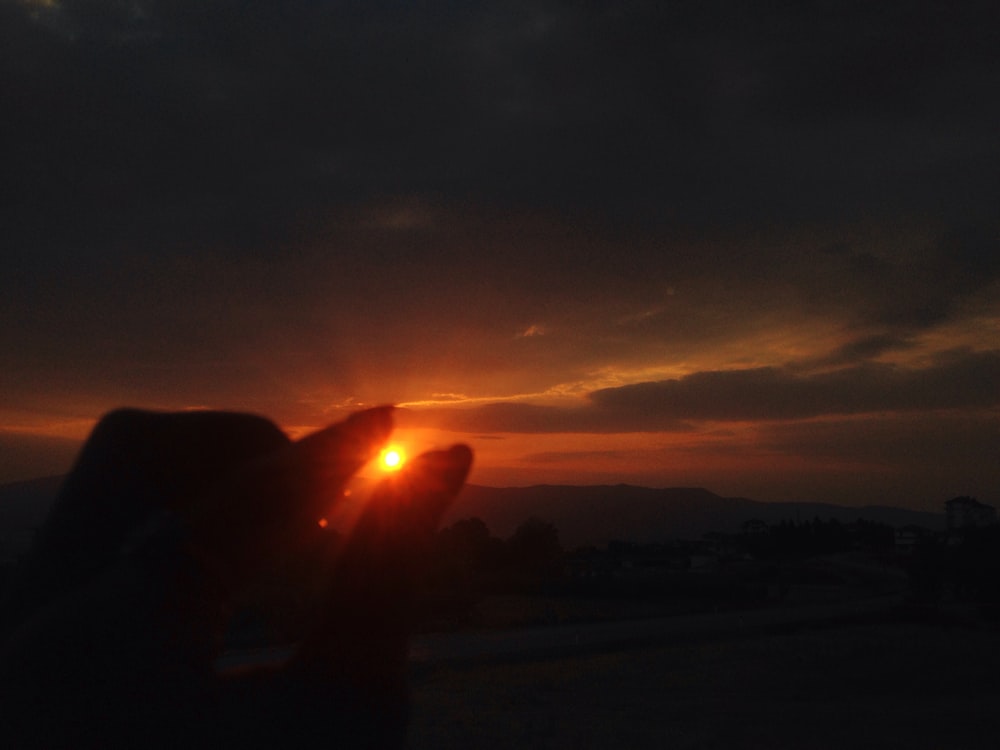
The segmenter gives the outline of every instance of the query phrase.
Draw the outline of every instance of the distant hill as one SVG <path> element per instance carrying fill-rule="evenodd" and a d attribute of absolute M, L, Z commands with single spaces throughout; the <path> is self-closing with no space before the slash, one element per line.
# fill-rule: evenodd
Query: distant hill
<path fill-rule="evenodd" d="M 945 513 L 936 514 L 883 506 L 849 507 L 819 503 L 764 503 L 742 498 L 725 498 L 702 488 L 677 488 L 655 489 L 621 484 L 610 486 L 537 486 L 518 488 L 498 488 L 468 485 L 444 521 L 446 525 L 462 518 L 477 516 L 499 537 L 508 537 L 520 523 L 533 515 L 557 526 L 563 546 L 570 548 L 584 544 L 601 544 L 615 539 L 645 542 L 672 539 L 697 539 L 709 531 L 738 532 L 745 521 L 756 518 L 773 525 L 783 520 L 835 519 L 846 524 L 861 518 L 897 527 L 912 524 L 935 530 L 945 527 Z"/>
<path fill-rule="evenodd" d="M 669 539 L 697 539 L 709 531 L 737 532 L 748 519 L 759 519 L 771 525 L 784 520 L 834 519 L 846 523 L 862 518 L 895 526 L 914 524 L 935 530 L 945 528 L 945 513 L 936 514 L 883 506 L 850 507 L 818 503 L 764 503 L 742 498 L 725 498 L 702 488 L 677 488 L 655 489 L 621 484 L 610 486 L 549 486 L 500 488 L 468 485 L 443 522 L 447 525 L 463 518 L 480 517 L 496 536 L 508 537 L 518 525 L 533 515 L 557 526 L 562 544 L 569 548 L 585 544 L 602 544 L 610 540 L 657 541 Z M 63 477 L 52 477 L 0 486 L 0 563 L 9 561 L 26 550 L 32 538 L 32 530 L 41 523 L 61 483 Z"/>

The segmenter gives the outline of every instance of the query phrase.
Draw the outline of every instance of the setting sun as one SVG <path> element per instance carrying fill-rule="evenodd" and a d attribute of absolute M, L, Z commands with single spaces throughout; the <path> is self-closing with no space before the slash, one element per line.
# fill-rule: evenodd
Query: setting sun
<path fill-rule="evenodd" d="M 405 455 L 401 449 L 397 447 L 391 447 L 384 450 L 380 455 L 379 464 L 380 468 L 384 471 L 390 472 L 399 470 L 405 462 Z"/>

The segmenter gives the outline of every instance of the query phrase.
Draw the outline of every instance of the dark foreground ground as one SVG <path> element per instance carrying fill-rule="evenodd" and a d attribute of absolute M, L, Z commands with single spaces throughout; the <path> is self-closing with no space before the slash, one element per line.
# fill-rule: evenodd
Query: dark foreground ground
<path fill-rule="evenodd" d="M 668 748 L 672 750 L 760 748 L 831 749 L 899 748 L 926 749 L 1000 748 L 1000 632 L 984 627 L 894 622 L 799 628 L 791 632 L 713 638 L 603 653 L 526 660 L 414 665 L 414 701 L 410 748 Z"/>

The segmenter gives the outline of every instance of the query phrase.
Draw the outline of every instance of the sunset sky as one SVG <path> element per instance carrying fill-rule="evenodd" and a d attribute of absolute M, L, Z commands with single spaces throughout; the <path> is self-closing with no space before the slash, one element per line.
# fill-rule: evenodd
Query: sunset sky
<path fill-rule="evenodd" d="M 756 499 L 895 504 L 933 510 L 960 493 L 1000 505 L 1000 29 L 994 2 L 793 2 L 634 2 L 429 2 L 0 0 L 1 253 L 0 291 L 0 482 L 64 472 L 95 419 L 114 406 L 235 409 L 266 414 L 297 435 L 366 405 L 399 403 L 400 436 L 410 451 L 462 440 L 478 453 L 471 482 L 496 485 L 619 483 L 698 487 Z"/>

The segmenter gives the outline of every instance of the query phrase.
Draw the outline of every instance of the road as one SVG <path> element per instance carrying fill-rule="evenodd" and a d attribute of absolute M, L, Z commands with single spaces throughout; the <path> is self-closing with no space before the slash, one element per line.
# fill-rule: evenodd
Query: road
<path fill-rule="evenodd" d="M 414 665 L 427 665 L 436 663 L 534 658 L 658 643 L 667 643 L 685 639 L 750 634 L 793 626 L 822 624 L 839 620 L 887 614 L 904 600 L 900 593 L 849 601 L 726 612 L 607 622 L 567 624 L 488 631 L 423 634 L 411 639 L 410 660 Z M 216 663 L 217 671 L 224 672 L 279 664 L 292 654 L 293 646 L 226 652 Z"/>
<path fill-rule="evenodd" d="M 871 616 L 887 613 L 902 602 L 902 595 L 895 594 L 852 601 L 797 606 L 607 622 L 568 624 L 492 631 L 428 634 L 417 636 L 411 642 L 410 662 L 421 663 L 541 656 L 672 641 L 695 637 L 737 635 L 796 625 L 815 624 L 849 618 Z"/>

